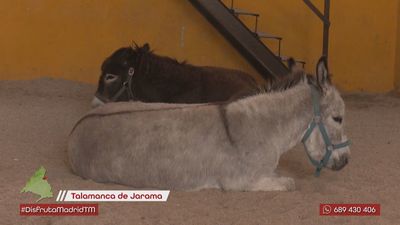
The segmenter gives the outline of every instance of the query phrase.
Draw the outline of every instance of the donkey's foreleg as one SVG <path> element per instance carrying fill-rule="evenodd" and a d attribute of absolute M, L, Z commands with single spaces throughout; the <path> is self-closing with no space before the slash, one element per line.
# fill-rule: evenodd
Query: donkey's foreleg
<path fill-rule="evenodd" d="M 226 179 L 220 183 L 220 188 L 225 190 L 238 191 L 291 191 L 295 190 L 295 183 L 293 179 L 289 177 L 278 177 L 271 174 L 271 176 L 263 176 L 256 179 L 252 179 L 248 177 L 238 177 L 234 179 Z"/>
<path fill-rule="evenodd" d="M 293 178 L 287 177 L 263 177 L 258 180 L 249 186 L 249 191 L 291 191 L 295 190 L 295 183 Z"/>

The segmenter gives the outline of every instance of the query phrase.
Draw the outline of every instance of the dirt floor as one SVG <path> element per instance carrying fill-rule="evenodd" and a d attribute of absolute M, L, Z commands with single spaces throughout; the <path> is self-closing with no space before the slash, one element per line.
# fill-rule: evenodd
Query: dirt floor
<path fill-rule="evenodd" d="M 292 192 L 223 192 L 216 190 L 208 190 L 196 192 L 172 192 L 167 203 L 100 203 L 100 215 L 95 217 L 19 217 L 19 203 L 34 203 L 37 197 L 29 193 L 20 194 L 20 191 L 34 171 L 42 164 L 47 170 L 48 179 L 56 196 L 59 189 L 130 189 L 124 186 L 109 184 L 98 184 L 88 180 L 84 180 L 70 172 L 66 158 L 66 145 L 69 132 L 76 121 L 89 109 L 95 86 L 68 81 L 47 78 L 29 81 L 0 81 L 0 154 L 1 158 L 0 169 L 0 224 L 173 224 L 247 224 L 303 224 L 307 225 L 322 224 L 351 224 L 396 225 L 400 223 L 400 97 L 393 95 L 376 95 L 354 94 L 345 96 L 347 107 L 346 127 L 347 135 L 353 140 L 351 161 L 344 170 L 337 172 L 324 170 L 319 178 L 313 177 L 313 169 L 300 145 L 282 157 L 278 173 L 296 178 L 296 190 Z M 381 217 L 319 217 L 319 203 L 381 203 Z M 55 203 L 54 198 L 42 200 L 41 203 Z"/>

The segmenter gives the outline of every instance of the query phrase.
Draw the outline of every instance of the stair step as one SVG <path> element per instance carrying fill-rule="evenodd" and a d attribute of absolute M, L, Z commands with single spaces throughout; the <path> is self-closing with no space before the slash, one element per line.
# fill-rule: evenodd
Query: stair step
<path fill-rule="evenodd" d="M 282 37 L 281 37 L 274 35 L 263 32 L 256 32 L 256 35 L 260 38 L 264 38 L 273 39 L 282 40 Z"/>
<path fill-rule="evenodd" d="M 256 13 L 241 9 L 235 8 L 230 9 L 232 10 L 233 14 L 238 15 L 244 15 L 253 16 L 257 17 L 261 15 L 257 13 Z"/>

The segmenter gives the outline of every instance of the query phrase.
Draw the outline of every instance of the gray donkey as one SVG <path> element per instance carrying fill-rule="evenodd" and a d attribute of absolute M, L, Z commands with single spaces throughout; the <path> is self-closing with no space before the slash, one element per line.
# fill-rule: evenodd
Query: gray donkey
<path fill-rule="evenodd" d="M 274 173 L 281 155 L 303 141 L 311 161 L 317 168 L 317 174 L 324 167 L 339 171 L 347 164 L 350 151 L 343 131 L 345 106 L 340 94 L 330 82 L 325 58 L 321 58 L 317 66 L 317 74 L 316 78 L 297 71 L 286 80 L 269 86 L 264 92 L 232 102 L 221 104 L 196 104 L 192 105 L 147 103 L 110 103 L 92 110 L 77 123 L 70 136 L 68 151 L 71 167 L 77 175 L 99 182 L 109 182 L 127 185 L 137 188 L 150 188 L 180 190 L 197 190 L 207 188 L 216 188 L 239 191 L 267 191 L 278 190 L 285 191 L 294 189 L 294 179 L 286 177 L 279 177 Z"/>

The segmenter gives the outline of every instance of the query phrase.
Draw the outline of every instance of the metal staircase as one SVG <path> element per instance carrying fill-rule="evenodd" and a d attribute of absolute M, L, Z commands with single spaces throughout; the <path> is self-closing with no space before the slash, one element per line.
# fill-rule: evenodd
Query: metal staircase
<path fill-rule="evenodd" d="M 240 9 L 234 7 L 234 0 L 230 0 L 230 6 L 226 6 L 221 0 L 189 0 L 228 41 L 244 56 L 265 79 L 275 78 L 288 74 L 288 69 L 284 63 L 290 58 L 281 55 L 282 37 L 264 32 L 260 32 L 258 29 L 258 21 L 261 14 Z M 311 3 L 311 0 L 303 0 L 306 5 L 320 18 L 324 25 L 323 36 L 323 49 L 322 54 L 327 57 L 328 51 L 328 42 L 330 21 L 329 20 L 329 10 L 330 0 L 325 0 L 324 15 Z M 278 47 L 277 52 L 275 55 L 262 41 L 262 39 L 270 39 L 278 42 Z M 255 18 L 255 22 L 254 29 L 250 29 L 240 20 L 240 16 L 250 16 Z M 305 63 L 304 61 L 295 61 L 304 67 Z"/>
<path fill-rule="evenodd" d="M 223 4 L 220 0 L 189 0 L 196 9 L 202 13 L 205 17 L 248 61 L 266 80 L 286 75 L 289 71 L 285 64 L 282 61 L 280 57 L 275 55 L 261 40 L 261 38 L 256 30 L 250 30 L 238 17 L 238 15 L 243 15 L 254 16 L 257 24 L 259 15 L 257 13 L 245 12 L 242 10 L 234 9 L 233 6 L 229 8 Z"/>
<path fill-rule="evenodd" d="M 250 16 L 255 17 L 255 23 L 253 31 L 255 36 L 259 39 L 270 39 L 274 40 L 278 42 L 278 47 L 276 55 L 281 61 L 286 62 L 289 58 L 290 57 L 282 56 L 281 54 L 281 50 L 282 42 L 283 38 L 279 36 L 264 32 L 262 32 L 258 31 L 258 22 L 260 15 L 259 13 L 247 11 L 248 10 L 239 9 L 234 7 L 234 0 L 230 0 L 230 9 L 233 14 L 239 18 L 239 16 Z M 305 65 L 305 61 L 297 60 L 296 61 L 297 63 L 302 64 L 303 69 Z"/>

